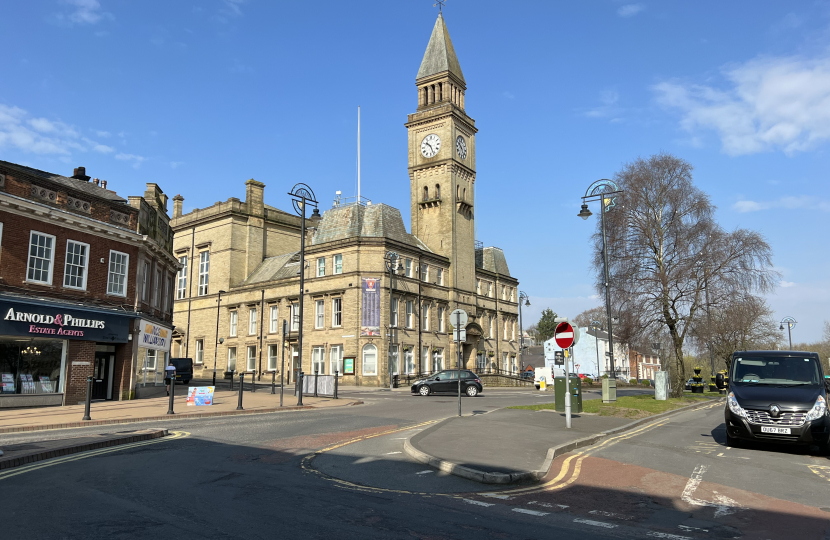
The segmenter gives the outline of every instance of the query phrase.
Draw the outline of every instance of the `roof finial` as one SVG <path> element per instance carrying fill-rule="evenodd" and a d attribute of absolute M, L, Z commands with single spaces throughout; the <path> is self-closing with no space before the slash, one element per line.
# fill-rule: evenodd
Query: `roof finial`
<path fill-rule="evenodd" d="M 432 6 L 435 7 L 439 7 L 439 14 L 441 14 L 443 5 L 445 4 L 447 0 L 436 0 L 436 3 Z"/>

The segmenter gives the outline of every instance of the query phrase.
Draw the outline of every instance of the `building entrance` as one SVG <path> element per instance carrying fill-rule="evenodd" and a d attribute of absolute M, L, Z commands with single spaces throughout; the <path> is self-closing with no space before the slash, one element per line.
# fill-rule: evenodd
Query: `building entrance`
<path fill-rule="evenodd" d="M 113 377 L 115 358 L 115 354 L 108 352 L 96 352 L 93 374 L 92 399 L 100 400 L 101 399 L 112 400 Z"/>

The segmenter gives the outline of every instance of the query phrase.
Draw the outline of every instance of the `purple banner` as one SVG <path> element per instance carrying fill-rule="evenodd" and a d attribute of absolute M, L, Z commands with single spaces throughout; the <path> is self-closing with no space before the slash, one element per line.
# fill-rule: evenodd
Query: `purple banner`
<path fill-rule="evenodd" d="M 362 278 L 362 298 L 361 321 L 361 336 L 369 336 L 380 337 L 380 282 L 379 278 Z"/>

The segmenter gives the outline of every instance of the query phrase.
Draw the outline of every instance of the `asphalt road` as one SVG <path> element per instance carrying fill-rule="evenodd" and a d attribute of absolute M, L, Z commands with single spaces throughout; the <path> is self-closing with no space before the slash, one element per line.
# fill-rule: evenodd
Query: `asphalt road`
<path fill-rule="evenodd" d="M 582 456 L 564 456 L 555 462 L 548 483 L 513 493 L 485 493 L 481 485 L 438 473 L 408 460 L 402 452 L 403 439 L 428 422 L 456 414 L 456 401 L 453 396 L 414 397 L 402 392 L 354 392 L 367 404 L 336 410 L 306 411 L 197 420 L 179 420 L 0 436 L 0 444 L 160 426 L 179 433 L 160 442 L 73 456 L 61 462 L 47 461 L 16 472 L 0 474 L 0 514 L 5 538 L 128 538 L 209 536 L 213 538 L 418 538 L 423 539 L 502 538 L 689 538 L 754 537 L 758 528 L 751 527 L 754 507 L 775 506 L 777 522 L 799 519 L 799 538 L 823 538 L 820 506 L 830 506 L 828 480 L 808 467 L 830 465 L 830 460 L 772 449 L 724 449 L 720 408 L 680 415 L 667 424 L 649 428 Z M 464 398 L 464 413 L 483 412 L 510 405 L 551 401 L 552 396 L 529 390 L 490 390 L 477 399 Z M 769 516 L 756 523 L 770 523 L 768 538 L 778 538 Z M 741 505 L 740 509 L 719 503 L 718 495 Z"/>

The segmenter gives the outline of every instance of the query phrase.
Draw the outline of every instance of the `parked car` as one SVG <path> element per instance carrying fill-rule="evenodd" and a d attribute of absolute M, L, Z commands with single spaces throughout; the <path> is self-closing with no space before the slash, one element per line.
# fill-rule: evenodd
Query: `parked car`
<path fill-rule="evenodd" d="M 809 445 L 818 445 L 821 453 L 827 455 L 830 451 L 830 414 L 828 410 L 828 388 L 818 354 L 813 352 L 777 351 L 741 351 L 733 354 L 728 383 L 725 383 L 723 374 L 718 374 L 716 380 L 719 387 L 728 386 L 727 402 L 724 411 L 728 446 L 738 446 L 742 440 Z"/>
<path fill-rule="evenodd" d="M 530 370 L 526 371 L 523 371 L 520 375 L 522 379 L 534 379 L 535 375 L 534 371 Z"/>
<path fill-rule="evenodd" d="M 690 378 L 686 381 L 685 386 L 685 390 L 691 390 L 692 388 L 692 386 L 691 386 L 694 381 L 694 379 L 692 378 Z"/>
<path fill-rule="evenodd" d="M 193 360 L 190 358 L 171 358 L 170 360 L 176 368 L 176 383 L 187 384 L 190 382 L 193 377 Z"/>
<path fill-rule="evenodd" d="M 434 374 L 426 378 L 415 381 L 411 387 L 411 393 L 423 396 L 427 396 L 433 393 L 452 393 L 457 394 L 458 390 L 458 370 L 445 370 Z M 469 397 L 474 397 L 483 391 L 483 387 L 480 378 L 470 370 L 461 370 L 461 391 Z"/>

